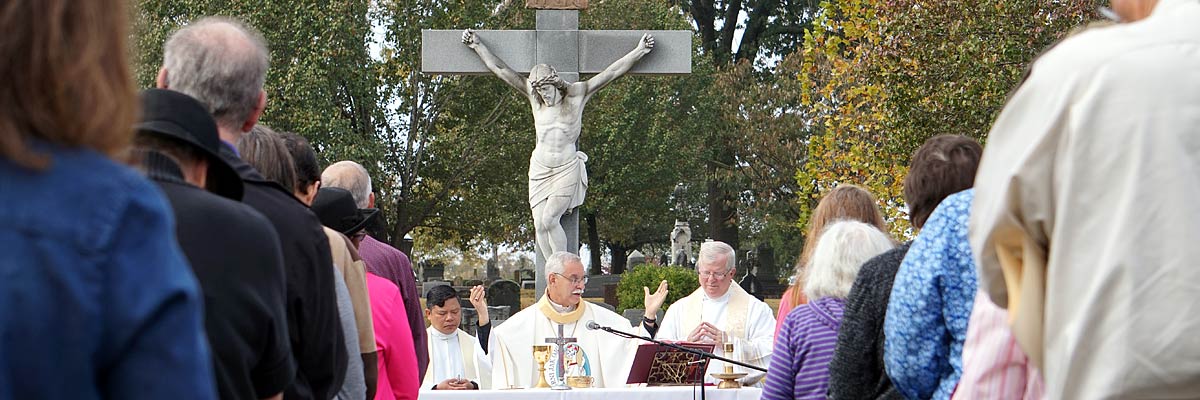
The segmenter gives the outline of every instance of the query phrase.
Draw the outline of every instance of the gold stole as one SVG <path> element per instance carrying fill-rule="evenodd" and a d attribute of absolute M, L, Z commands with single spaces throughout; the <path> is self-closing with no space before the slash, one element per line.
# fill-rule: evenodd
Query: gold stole
<path fill-rule="evenodd" d="M 543 295 L 537 305 L 542 314 L 555 323 L 562 324 L 574 323 L 583 317 L 587 301 L 581 301 L 573 311 L 566 313 L 560 313 L 555 310 L 548 299 L 549 295 Z"/>
<path fill-rule="evenodd" d="M 733 337 L 746 338 L 746 318 L 749 313 L 750 295 L 736 283 L 732 283 L 728 291 L 730 295 L 729 303 L 726 307 L 725 326 L 719 327 Z M 680 328 L 685 336 L 702 323 L 703 314 L 702 310 L 704 297 L 703 288 L 699 288 L 681 302 L 677 302 L 674 306 L 682 305 L 682 316 Z"/>

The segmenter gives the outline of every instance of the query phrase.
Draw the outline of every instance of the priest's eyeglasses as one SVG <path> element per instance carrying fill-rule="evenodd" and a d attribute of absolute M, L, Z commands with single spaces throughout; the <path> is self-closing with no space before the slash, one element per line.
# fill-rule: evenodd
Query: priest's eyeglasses
<path fill-rule="evenodd" d="M 572 285 L 584 284 L 585 286 L 589 280 L 589 276 L 584 276 L 580 278 L 569 277 L 560 273 L 553 273 L 568 280 Z"/>
<path fill-rule="evenodd" d="M 703 271 L 699 272 L 700 277 L 713 278 L 723 278 L 728 275 L 730 271 L 715 272 L 713 271 Z"/>

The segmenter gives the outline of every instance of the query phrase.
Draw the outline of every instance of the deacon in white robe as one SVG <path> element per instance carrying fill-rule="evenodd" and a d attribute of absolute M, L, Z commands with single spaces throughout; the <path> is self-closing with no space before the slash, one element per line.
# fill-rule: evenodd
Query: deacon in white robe
<path fill-rule="evenodd" d="M 604 331 L 587 329 L 587 324 L 592 321 L 602 325 L 645 336 L 645 329 L 632 326 L 627 319 L 609 310 L 581 299 L 587 280 L 586 272 L 578 256 L 567 252 L 556 252 L 547 259 L 545 266 L 547 277 L 547 291 L 537 303 L 518 312 L 493 331 L 489 349 L 492 367 L 492 389 L 502 389 L 514 387 L 533 388 L 538 382 L 537 366 L 531 346 L 547 344 L 559 335 L 561 325 L 563 338 L 572 338 L 577 341 L 564 347 L 565 376 L 584 375 L 594 378 L 593 387 L 625 387 L 637 347 L 642 343 L 638 340 L 622 338 Z M 653 295 L 645 287 L 647 315 L 656 314 L 667 294 L 665 280 Z M 554 349 L 546 366 L 546 379 L 551 385 L 560 380 L 557 374 L 557 346 L 551 345 Z"/>
<path fill-rule="evenodd" d="M 970 226 L 970 242 L 978 260 L 980 286 L 997 305 L 1008 309 L 1016 340 L 1044 374 L 1047 398 L 1066 399 L 1132 398 L 1192 398 L 1200 394 L 1200 315 L 1195 308 L 1200 302 L 1200 112 L 1200 0 L 1112 0 L 1112 6 L 1126 23 L 1084 31 L 1062 42 L 1035 62 L 1027 79 L 1013 95 L 993 126 L 979 168 Z"/>
<path fill-rule="evenodd" d="M 736 254 L 730 246 L 721 242 L 711 241 L 703 243 L 696 263 L 700 287 L 696 291 L 672 304 L 663 319 L 656 335 L 656 339 L 716 344 L 714 354 L 738 361 L 765 368 L 770 364 L 776 320 L 768 305 L 747 293 L 738 285 L 734 284 Z M 743 372 L 749 374 L 741 381 L 746 385 L 759 385 L 765 373 L 734 365 L 735 372 Z M 710 374 L 724 372 L 725 361 L 712 360 L 707 369 L 706 382 L 718 382 Z M 726 355 L 721 340 L 734 343 L 734 352 Z"/>
<path fill-rule="evenodd" d="M 427 293 L 425 315 L 431 325 L 427 328 L 430 362 L 421 385 L 421 390 L 456 390 L 491 389 L 491 364 L 485 348 L 491 327 L 483 286 L 472 287 L 470 300 L 478 315 L 477 339 L 459 328 L 461 321 L 461 308 L 456 290 L 448 286 L 436 286 Z"/>

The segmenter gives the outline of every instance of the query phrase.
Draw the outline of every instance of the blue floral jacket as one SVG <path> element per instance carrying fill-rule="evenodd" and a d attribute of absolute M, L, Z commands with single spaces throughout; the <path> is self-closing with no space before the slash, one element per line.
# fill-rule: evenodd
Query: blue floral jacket
<path fill-rule="evenodd" d="M 893 286 L 884 325 L 885 337 L 884 359 L 886 371 L 896 388 L 908 399 L 949 399 L 959 379 L 962 369 L 961 355 L 977 285 L 976 270 L 968 240 L 968 221 L 973 194 L 973 188 L 948 196 L 933 212 L 903 260 Z"/>

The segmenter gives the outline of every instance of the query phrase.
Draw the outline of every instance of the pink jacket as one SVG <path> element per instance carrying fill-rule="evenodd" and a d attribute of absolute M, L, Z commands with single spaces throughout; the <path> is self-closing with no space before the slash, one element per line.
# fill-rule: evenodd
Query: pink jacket
<path fill-rule="evenodd" d="M 395 399 L 416 400 L 420 384 L 414 343 L 401 293 L 396 285 L 390 281 L 371 273 L 366 274 L 378 355 L 378 382 L 375 400 L 391 400 Z"/>

